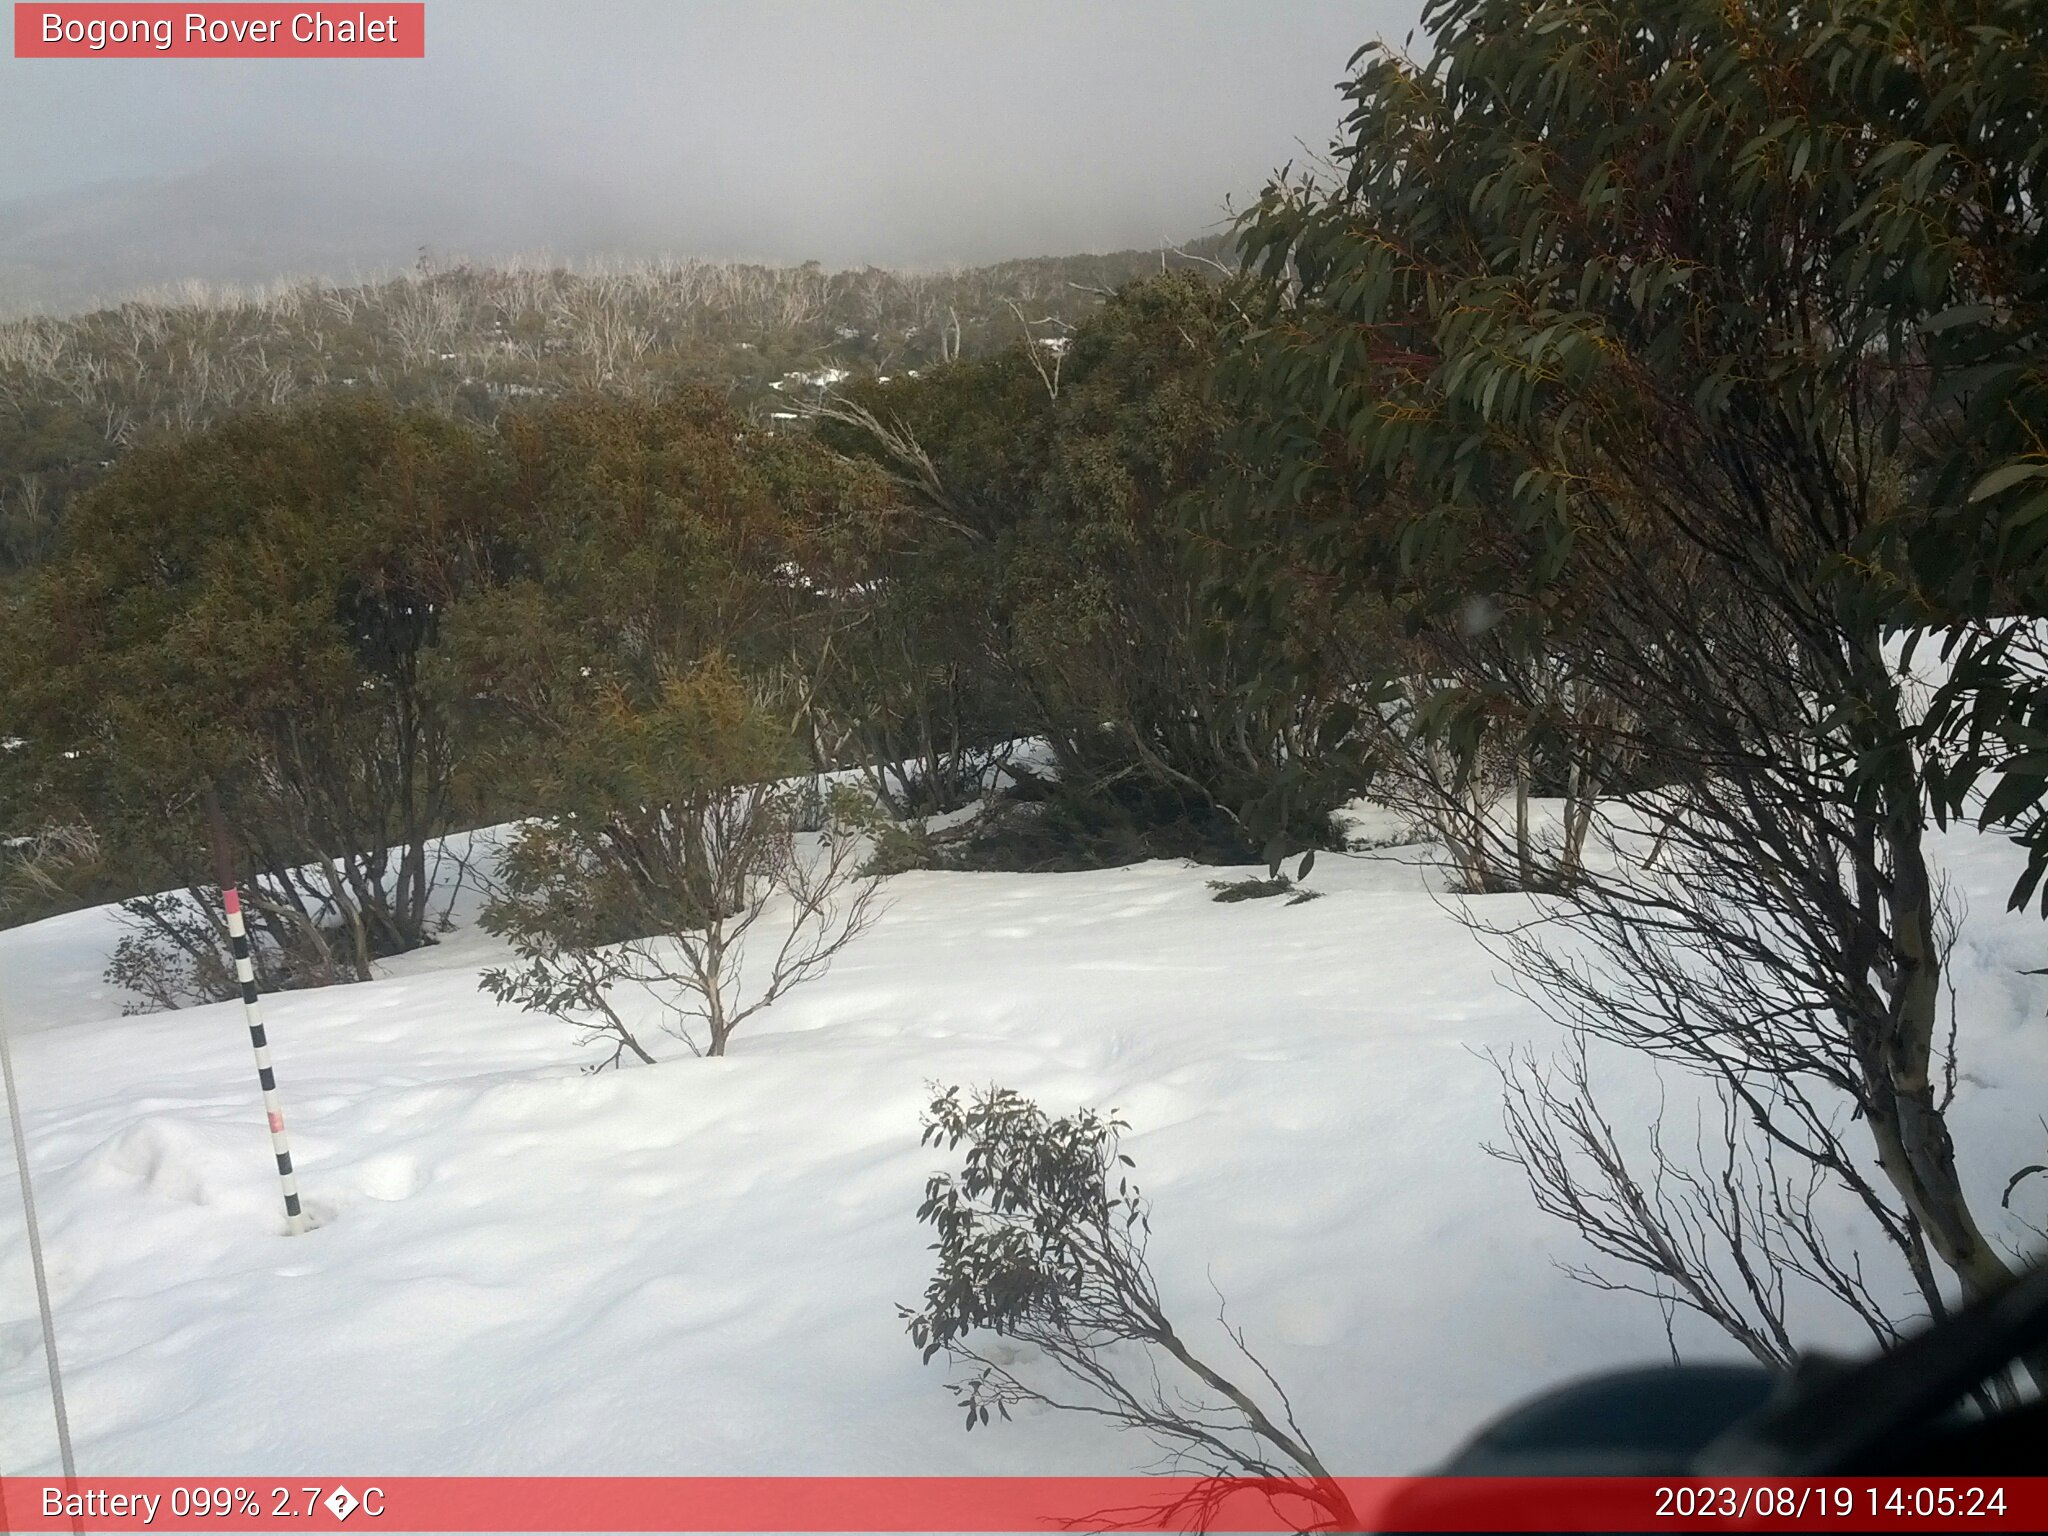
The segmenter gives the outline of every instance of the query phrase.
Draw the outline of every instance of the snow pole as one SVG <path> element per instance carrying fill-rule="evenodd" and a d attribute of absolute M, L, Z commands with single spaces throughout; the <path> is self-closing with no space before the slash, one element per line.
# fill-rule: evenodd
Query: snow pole
<path fill-rule="evenodd" d="M 209 790 L 207 801 L 209 831 L 222 903 L 279 1177 L 287 1220 L 287 1235 L 299 1235 L 308 1229 L 301 1205 L 261 1011 L 250 946 L 223 815 L 217 795 Z"/>
<path fill-rule="evenodd" d="M 26 1236 L 41 1328 L 61 1468 L 67 1493 L 76 1491 L 76 1469 L 58 1352 L 53 1309 L 30 1170 L 27 1146 L 4 999 L 0 999 L 0 1078 L 4 1078 L 5 1101 L 17 1170 Z M 0 1530 L 11 1529 L 4 1500 L 0 1498 Z M 82 1519 L 73 1517 L 73 1531 L 82 1531 Z"/>

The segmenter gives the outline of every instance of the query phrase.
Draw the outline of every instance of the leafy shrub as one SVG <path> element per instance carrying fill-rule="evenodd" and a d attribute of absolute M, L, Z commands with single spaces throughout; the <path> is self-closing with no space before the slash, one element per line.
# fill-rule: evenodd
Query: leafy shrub
<path fill-rule="evenodd" d="M 1299 1425 L 1278 1382 L 1227 1323 L 1224 1336 L 1247 1369 L 1236 1384 L 1201 1357 L 1168 1317 L 1149 1263 L 1150 1210 L 1132 1177 L 1133 1159 L 1120 1148 L 1124 1120 L 1089 1109 L 1056 1118 L 1013 1090 L 995 1086 L 964 1101 L 957 1086 L 934 1096 L 924 1122 L 923 1143 L 965 1153 L 962 1169 L 932 1175 L 917 1217 L 935 1233 L 936 1266 L 920 1308 L 898 1308 L 926 1362 L 942 1355 L 967 1373 L 949 1385 L 970 1430 L 1019 1404 L 1071 1409 L 1144 1434 L 1166 1449 L 1170 1466 L 1216 1474 L 1284 1479 L 1340 1530 L 1356 1529 L 1355 1516 Z M 1056 1389 L 1023 1360 L 1034 1357 L 1064 1378 Z"/>
<path fill-rule="evenodd" d="M 958 843 L 937 852 L 935 861 L 943 867 L 1026 872 L 1110 868 L 1159 859 L 1184 859 L 1209 866 L 1266 863 L 1268 842 L 1225 809 L 1187 791 L 1134 776 L 1078 783 L 1011 769 L 1015 785 L 992 804 L 989 814 L 968 825 Z M 1328 812 L 1297 816 L 1286 833 L 1295 847 L 1335 849 L 1342 847 L 1342 834 Z"/>
<path fill-rule="evenodd" d="M 1233 881 L 1214 880 L 1207 883 L 1215 893 L 1211 900 L 1222 903 L 1232 903 L 1291 894 L 1288 906 L 1319 898 L 1322 892 L 1298 888 L 1292 878 L 1282 873 L 1267 878 L 1249 877 Z"/>

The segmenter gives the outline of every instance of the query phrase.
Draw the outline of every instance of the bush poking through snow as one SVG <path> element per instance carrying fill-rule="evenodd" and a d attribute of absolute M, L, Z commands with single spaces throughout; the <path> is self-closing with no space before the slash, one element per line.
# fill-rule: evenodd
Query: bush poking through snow
<path fill-rule="evenodd" d="M 1215 892 L 1212 900 L 1221 903 L 1231 903 L 1289 895 L 1288 905 L 1294 905 L 1318 898 L 1322 892 L 1297 887 L 1293 879 L 1283 873 L 1269 877 L 1247 877 L 1233 881 L 1215 880 L 1207 882 L 1208 888 Z"/>
<path fill-rule="evenodd" d="M 604 1040 L 615 1048 L 598 1067 L 618 1065 L 628 1052 L 645 1064 L 654 1060 L 612 1001 L 622 986 L 635 985 L 658 1003 L 660 1027 L 700 1055 L 723 1056 L 736 1029 L 791 989 L 824 973 L 839 951 L 868 928 L 876 914 L 876 882 L 857 873 L 858 842 L 842 828 L 822 835 L 812 850 L 798 844 L 791 793 L 778 785 L 739 786 L 704 805 L 666 809 L 656 820 L 671 829 L 662 837 L 635 841 L 636 857 L 660 846 L 661 883 L 627 893 L 639 875 L 606 864 L 615 854 L 546 825 L 524 836 L 508 863 L 509 895 L 492 904 L 485 921 L 510 938 L 522 962 L 518 969 L 486 971 L 480 985 L 499 1000 L 577 1020 L 587 1028 L 583 1041 Z M 766 941 L 759 961 L 744 964 L 750 938 L 766 917 Z M 616 942 L 604 923 L 648 930 Z"/>
<path fill-rule="evenodd" d="M 816 977 L 875 917 L 875 882 L 861 876 L 846 796 L 827 800 L 828 831 L 800 841 L 801 785 L 776 776 L 787 740 L 737 671 L 716 657 L 664 682 L 657 696 L 640 706 L 618 694 L 559 755 L 573 796 L 558 811 L 523 828 L 506 854 L 502 893 L 485 908 L 483 926 L 510 941 L 521 964 L 485 973 L 481 986 L 502 1001 L 575 1020 L 614 1048 L 606 1065 L 654 1059 L 617 1008 L 621 988 L 636 987 L 657 1003 L 659 1026 L 698 1054 L 722 1057 L 735 1030 L 792 988 Z"/>
<path fill-rule="evenodd" d="M 1166 1316 L 1147 1260 L 1150 1214 L 1118 1143 L 1126 1122 L 1088 1108 L 1058 1119 L 1013 1090 L 995 1086 L 965 1102 L 956 1086 L 934 1097 L 924 1121 L 923 1143 L 966 1153 L 961 1172 L 933 1174 L 917 1216 L 935 1231 L 938 1262 L 920 1309 L 899 1309 L 926 1362 L 942 1354 L 969 1373 L 949 1385 L 970 1429 L 1022 1402 L 1099 1415 L 1121 1428 L 1137 1429 L 1166 1449 L 1168 1470 L 1205 1476 L 1279 1479 L 1323 1513 L 1315 1528 L 1354 1529 L 1354 1515 L 1295 1419 L 1285 1391 L 1226 1322 L 1223 1331 L 1252 1372 L 1249 1391 L 1194 1354 Z M 986 1337 L 1027 1346 L 1023 1355 L 982 1342 Z"/>
<path fill-rule="evenodd" d="M 848 802 L 849 828 L 865 839 L 869 850 L 860 874 L 873 878 L 885 878 L 913 870 L 933 868 L 939 862 L 925 818 L 893 819 L 880 799 L 859 804 Z"/>

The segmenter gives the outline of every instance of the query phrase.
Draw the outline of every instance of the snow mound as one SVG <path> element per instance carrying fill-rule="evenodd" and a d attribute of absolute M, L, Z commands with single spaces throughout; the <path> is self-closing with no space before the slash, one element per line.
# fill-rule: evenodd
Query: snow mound
<path fill-rule="evenodd" d="M 234 1129 L 158 1115 L 128 1125 L 82 1159 L 76 1168 L 79 1176 L 102 1187 L 104 1197 L 115 1198 L 138 1192 L 151 1198 L 198 1206 L 237 1204 L 251 1207 L 261 1201 L 248 1198 L 258 1191 L 257 1180 L 248 1176 L 260 1171 L 261 1142 Z"/>

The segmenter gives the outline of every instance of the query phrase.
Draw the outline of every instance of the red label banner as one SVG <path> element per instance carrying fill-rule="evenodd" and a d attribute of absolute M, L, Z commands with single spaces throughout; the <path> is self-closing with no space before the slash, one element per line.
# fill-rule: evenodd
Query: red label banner
<path fill-rule="evenodd" d="M 425 3 L 379 3 L 323 4 L 224 3 L 183 5 L 152 3 L 16 3 L 14 7 L 14 51 L 17 58 L 421 58 L 425 56 Z"/>
<path fill-rule="evenodd" d="M 1468 1478 L 1340 1478 L 1324 1483 L 1161 1477 L 1091 1478 L 658 1478 L 393 1478 L 290 1476 L 227 1478 L 0 1479 L 0 1530 L 61 1533 L 81 1524 L 92 1531 L 645 1532 L 1044 1532 L 1077 1530 L 1259 1532 L 1329 1529 L 1394 1532 L 1725 1531 L 2036 1531 L 2048 1529 L 2048 1477 L 1924 1479 Z"/>

